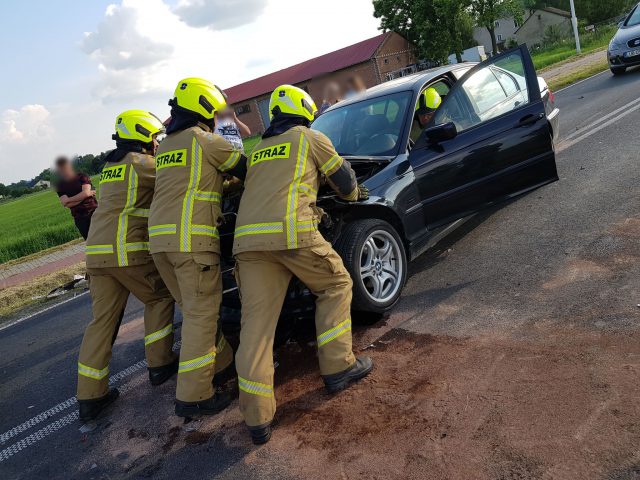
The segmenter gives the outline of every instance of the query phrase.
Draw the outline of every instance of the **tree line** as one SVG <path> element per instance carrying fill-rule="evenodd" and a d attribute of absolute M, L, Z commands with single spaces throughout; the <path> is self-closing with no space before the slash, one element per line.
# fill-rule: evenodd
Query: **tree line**
<path fill-rule="evenodd" d="M 30 180 L 23 180 L 7 185 L 0 183 L 0 197 L 16 198 L 42 190 L 42 188 L 33 186 L 41 180 L 48 181 L 54 184 L 57 179 L 52 169 L 47 168 Z M 100 173 L 105 162 L 104 160 L 108 152 L 103 152 L 97 155 L 89 154 L 76 156 L 72 160 L 76 172 L 92 176 Z"/>
<path fill-rule="evenodd" d="M 512 17 L 517 21 L 522 21 L 526 9 L 553 7 L 568 11 L 570 7 L 570 0 L 373 0 L 374 16 L 380 19 L 382 29 L 395 31 L 401 34 L 417 47 L 419 58 L 445 63 L 450 54 L 455 53 L 459 62 L 463 50 L 478 45 L 473 36 L 473 27 L 482 27 L 487 29 L 492 39 L 493 51 L 497 51 L 496 35 L 494 30 L 495 22 L 503 18 Z M 637 0 L 575 0 L 576 14 L 581 22 L 589 24 L 599 23 L 625 13 L 635 4 Z"/>

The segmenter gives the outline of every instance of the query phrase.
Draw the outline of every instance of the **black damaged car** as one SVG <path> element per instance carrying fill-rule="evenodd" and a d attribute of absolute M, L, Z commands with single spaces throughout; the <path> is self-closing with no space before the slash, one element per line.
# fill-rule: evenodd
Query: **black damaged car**
<path fill-rule="evenodd" d="M 358 177 L 370 190 L 369 200 L 355 204 L 343 202 L 328 189 L 321 190 L 317 203 L 326 212 L 320 230 L 341 256 L 353 279 L 353 310 L 380 313 L 389 309 L 398 301 L 407 277 L 407 263 L 427 250 L 473 215 L 487 207 L 558 180 L 553 143 L 558 133 L 558 114 L 553 95 L 542 79 L 537 76 L 527 49 L 523 46 L 478 64 L 466 63 L 441 67 L 379 85 L 354 98 L 338 103 L 313 122 L 312 127 L 326 134 L 342 156 L 350 162 Z M 232 238 L 239 195 L 225 200 L 224 210 L 226 222 L 221 229 L 224 292 L 223 307 L 238 309 L 240 302 L 233 276 Z M 301 282 L 293 280 L 283 307 L 283 317 L 306 317 L 315 308 L 312 295 Z M 444 99 L 431 121 L 423 130 L 415 128 L 415 110 L 419 95 L 428 87 L 434 87 Z"/>

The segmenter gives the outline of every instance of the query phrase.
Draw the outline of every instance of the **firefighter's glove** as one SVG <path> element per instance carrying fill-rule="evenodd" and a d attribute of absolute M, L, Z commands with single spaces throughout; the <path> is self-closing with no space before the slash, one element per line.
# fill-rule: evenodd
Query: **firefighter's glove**
<path fill-rule="evenodd" d="M 361 184 L 359 184 L 357 188 L 358 194 L 357 201 L 361 201 L 369 199 L 369 191 L 367 187 Z"/>

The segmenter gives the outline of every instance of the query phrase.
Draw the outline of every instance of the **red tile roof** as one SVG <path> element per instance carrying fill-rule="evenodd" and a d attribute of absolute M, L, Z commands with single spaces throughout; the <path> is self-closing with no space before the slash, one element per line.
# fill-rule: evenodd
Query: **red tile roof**
<path fill-rule="evenodd" d="M 234 104 L 272 91 L 281 84 L 294 84 L 329 73 L 337 71 L 366 61 L 372 58 L 375 53 L 390 33 L 388 32 L 355 44 L 278 71 L 235 86 L 225 90 L 229 103 Z"/>

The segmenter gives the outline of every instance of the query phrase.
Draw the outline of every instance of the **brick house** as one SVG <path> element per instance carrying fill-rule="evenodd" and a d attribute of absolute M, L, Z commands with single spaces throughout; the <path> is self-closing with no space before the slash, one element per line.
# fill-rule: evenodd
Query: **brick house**
<path fill-rule="evenodd" d="M 329 81 L 335 81 L 342 85 L 348 78 L 356 75 L 360 77 L 368 88 L 386 81 L 390 75 L 394 75 L 416 62 L 413 46 L 402 36 L 394 32 L 388 32 L 352 45 L 244 83 L 225 89 L 229 102 L 235 110 L 240 120 L 249 126 L 253 134 L 262 134 L 269 124 L 268 102 L 271 92 L 280 84 L 292 84 L 304 89 L 313 97 L 319 107 L 322 100 L 324 85 Z"/>

